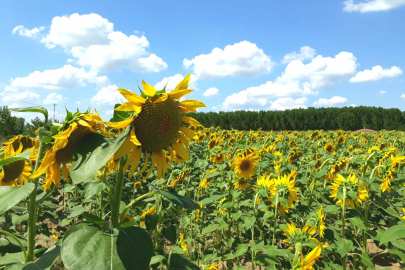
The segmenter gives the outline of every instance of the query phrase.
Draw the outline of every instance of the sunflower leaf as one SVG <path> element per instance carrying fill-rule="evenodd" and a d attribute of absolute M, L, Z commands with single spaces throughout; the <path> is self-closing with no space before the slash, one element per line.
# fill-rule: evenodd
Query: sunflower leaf
<path fill-rule="evenodd" d="M 48 110 L 46 108 L 38 106 L 34 106 L 36 107 L 17 108 L 10 108 L 11 111 L 22 112 L 35 112 L 42 113 L 45 117 L 45 123 L 49 122 L 48 121 Z"/>
<path fill-rule="evenodd" d="M 4 186 L 0 187 L 0 214 L 2 214 L 23 200 L 25 200 L 34 189 L 35 185 L 32 183 L 25 183 L 24 185 L 20 187 Z"/>
<path fill-rule="evenodd" d="M 29 162 L 29 157 L 32 152 L 33 151 L 27 151 L 23 153 L 12 157 L 11 158 L 7 158 L 2 160 L 0 160 L 0 169 L 4 166 L 11 163 L 21 160 L 25 160 L 25 161 Z"/>

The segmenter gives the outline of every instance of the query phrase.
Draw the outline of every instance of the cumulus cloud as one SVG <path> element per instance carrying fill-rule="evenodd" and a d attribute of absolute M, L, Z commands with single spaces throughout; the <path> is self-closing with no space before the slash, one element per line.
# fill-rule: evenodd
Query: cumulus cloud
<path fill-rule="evenodd" d="M 384 90 L 380 90 L 380 92 L 378 93 L 382 94 L 386 94 L 386 91 Z"/>
<path fill-rule="evenodd" d="M 63 67 L 55 70 L 35 71 L 31 73 L 26 77 L 19 77 L 12 79 L 10 85 L 4 88 L 7 91 L 15 92 L 23 89 L 44 90 L 57 90 L 72 89 L 86 86 L 86 82 L 98 84 L 99 87 L 107 85 L 110 83 L 106 76 L 98 76 L 97 72 L 93 71 L 85 71 L 84 68 L 77 68 L 70 65 L 66 65 Z"/>
<path fill-rule="evenodd" d="M 215 96 L 219 95 L 219 92 L 217 88 L 213 87 L 212 87 L 208 89 L 203 93 L 204 96 L 209 97 Z"/>
<path fill-rule="evenodd" d="M 405 5 L 405 0 L 367 0 L 367 1 L 355 4 L 353 0 L 348 0 L 344 2 L 344 6 L 343 10 L 347 12 L 360 12 L 362 13 L 371 12 L 386 11 Z"/>
<path fill-rule="evenodd" d="M 391 69 L 383 69 L 381 66 L 377 65 L 378 66 L 374 66 L 371 70 L 366 70 L 358 72 L 354 77 L 349 80 L 351 82 L 357 82 L 374 81 L 382 79 L 386 77 L 396 77 L 402 74 L 403 73 L 401 69 L 395 66 L 391 67 Z"/>
<path fill-rule="evenodd" d="M 311 60 L 309 64 L 303 64 L 301 60 L 293 60 L 287 65 L 283 74 L 273 81 L 269 81 L 259 86 L 251 87 L 226 97 L 223 103 L 223 108 L 228 110 L 243 109 L 260 106 L 270 106 L 275 98 L 298 98 L 310 95 L 318 95 L 318 90 L 329 89 L 333 89 L 334 84 L 349 78 L 355 74 L 357 65 L 356 60 L 352 53 L 345 52 L 341 52 L 333 58 L 329 57 L 323 57 L 319 55 Z M 272 107 L 277 108 L 283 108 L 282 104 L 277 103 Z M 304 104 L 295 104 L 299 106 Z"/>
<path fill-rule="evenodd" d="M 47 105 L 52 104 L 57 104 L 63 101 L 63 97 L 62 94 L 59 94 L 59 95 L 56 93 L 52 93 L 50 94 L 44 99 L 43 103 Z"/>
<path fill-rule="evenodd" d="M 214 48 L 210 54 L 201 54 L 190 60 L 185 58 L 183 61 L 183 66 L 187 69 L 193 69 L 193 73 L 197 76 L 198 79 L 211 79 L 228 76 L 241 77 L 257 77 L 262 74 L 270 73 L 275 64 L 265 53 L 254 44 L 247 41 L 244 41 L 226 46 L 223 50 L 219 48 Z"/>
<path fill-rule="evenodd" d="M 294 60 L 298 60 L 303 61 L 306 59 L 313 59 L 316 53 L 316 50 L 308 46 L 304 46 L 300 48 L 300 53 L 295 52 L 295 51 L 291 53 L 285 55 L 282 61 L 282 64 L 285 64 L 290 62 Z"/>
<path fill-rule="evenodd" d="M 110 86 L 103 87 L 98 91 L 96 95 L 91 98 L 91 103 L 97 107 L 98 106 L 113 106 L 118 103 L 122 103 L 126 101 L 126 100 L 116 89 L 120 88 L 115 85 L 108 85 Z"/>
<path fill-rule="evenodd" d="M 343 105 L 347 103 L 348 99 L 343 97 L 337 96 L 335 96 L 330 99 L 321 98 L 317 101 L 314 102 L 313 105 L 318 106 L 330 107 L 339 105 Z"/>
<path fill-rule="evenodd" d="M 106 19 L 97 14 L 90 14 L 80 15 L 76 13 L 69 16 L 54 17 L 49 32 L 41 41 L 46 47 L 51 49 L 57 46 L 61 46 L 68 53 L 77 59 L 76 63 L 84 67 L 88 67 L 95 71 L 102 72 L 107 72 L 115 70 L 122 67 L 130 69 L 135 72 L 157 72 L 167 68 L 167 64 L 159 57 L 146 51 L 149 46 L 149 43 L 145 36 L 138 37 L 134 35 L 128 36 L 119 31 L 114 31 L 113 24 Z"/>
<path fill-rule="evenodd" d="M 22 36 L 32 38 L 36 38 L 40 32 L 44 30 L 46 28 L 44 27 L 34 28 L 30 30 L 31 29 L 26 28 L 22 25 L 18 25 L 20 26 L 16 26 L 12 31 L 12 34 L 14 34 L 18 32 L 19 35 Z"/>
<path fill-rule="evenodd" d="M 154 87 L 158 90 L 162 89 L 166 86 L 166 91 L 170 91 L 174 89 L 177 85 L 179 83 L 184 79 L 184 76 L 180 74 L 176 74 L 176 75 L 168 77 L 164 77 L 161 81 L 156 84 L 155 85 Z M 197 84 L 197 78 L 195 75 L 191 75 L 188 88 L 191 89 L 195 90 L 199 90 Z"/>
<path fill-rule="evenodd" d="M 405 99 L 405 94 L 402 94 L 400 98 L 403 99 Z"/>
<path fill-rule="evenodd" d="M 295 98 L 297 99 L 291 98 L 279 98 L 276 100 L 272 102 L 269 108 L 271 110 L 284 110 L 289 109 L 306 108 L 308 107 L 304 105 L 310 101 L 305 97 L 300 97 L 302 98 Z"/>

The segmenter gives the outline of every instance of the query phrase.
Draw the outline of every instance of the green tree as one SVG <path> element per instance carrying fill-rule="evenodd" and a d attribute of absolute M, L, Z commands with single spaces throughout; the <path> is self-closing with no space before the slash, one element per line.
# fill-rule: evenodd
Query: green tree
<path fill-rule="evenodd" d="M 1 136 L 7 139 L 10 137 L 24 133 L 23 132 L 24 126 L 24 122 L 25 122 L 24 118 L 20 118 L 13 116 L 11 116 L 11 112 L 6 105 L 2 107 L 0 107 L 0 136 Z"/>

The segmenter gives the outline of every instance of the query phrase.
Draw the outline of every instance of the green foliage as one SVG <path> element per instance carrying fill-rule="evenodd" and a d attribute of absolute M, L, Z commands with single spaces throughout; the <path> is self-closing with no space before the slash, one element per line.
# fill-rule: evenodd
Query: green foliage
<path fill-rule="evenodd" d="M 14 136 L 14 135 L 18 135 L 23 133 L 25 119 L 12 116 L 11 117 L 11 112 L 6 105 L 2 107 L 0 107 L 0 136 L 7 138 Z"/>
<path fill-rule="evenodd" d="M 402 112 L 398 109 L 385 109 L 381 107 L 371 107 L 359 106 L 357 107 L 329 108 L 320 108 L 296 109 L 281 111 L 245 111 L 223 112 L 216 113 L 210 112 L 187 113 L 186 115 L 194 118 L 206 127 L 215 127 L 219 126 L 224 129 L 251 130 L 256 130 L 260 128 L 267 131 L 274 130 L 339 130 L 354 130 L 361 129 L 365 127 L 373 130 L 405 130 L 405 118 Z"/>

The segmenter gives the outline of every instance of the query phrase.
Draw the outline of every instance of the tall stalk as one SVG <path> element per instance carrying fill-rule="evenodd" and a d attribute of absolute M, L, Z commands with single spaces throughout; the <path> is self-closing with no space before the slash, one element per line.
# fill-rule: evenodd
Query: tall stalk
<path fill-rule="evenodd" d="M 277 223 L 277 214 L 279 199 L 279 195 L 277 191 L 276 196 L 276 201 L 275 206 L 274 219 L 273 234 L 271 243 L 274 245 L 275 245 L 275 238 Z"/>
<path fill-rule="evenodd" d="M 31 182 L 35 184 L 34 189 L 31 193 L 29 197 L 28 214 L 29 214 L 28 223 L 28 249 L 27 253 L 26 262 L 34 261 L 34 253 L 35 241 L 36 231 L 37 213 L 37 209 L 36 200 L 39 177 L 31 180 Z M 41 142 L 39 148 L 36 162 L 35 167 L 33 173 L 35 173 L 41 164 L 46 152 L 49 147 L 50 146 L 46 143 Z"/>
<path fill-rule="evenodd" d="M 343 197 L 342 214 L 342 238 L 345 239 L 345 217 L 346 199 L 346 186 L 344 186 L 343 189 Z M 346 270 L 346 262 L 347 256 L 346 254 L 343 258 L 343 270 Z"/>
<path fill-rule="evenodd" d="M 125 172 L 123 168 L 127 160 L 127 156 L 120 157 L 118 173 L 117 177 L 116 184 L 114 191 L 113 200 L 111 203 L 111 226 L 112 228 L 116 228 L 118 227 L 120 222 L 119 217 L 119 211 L 122 194 L 123 189 Z"/>

